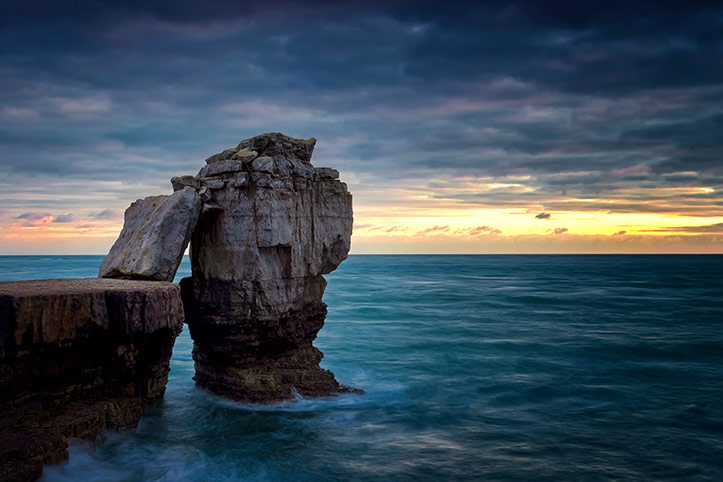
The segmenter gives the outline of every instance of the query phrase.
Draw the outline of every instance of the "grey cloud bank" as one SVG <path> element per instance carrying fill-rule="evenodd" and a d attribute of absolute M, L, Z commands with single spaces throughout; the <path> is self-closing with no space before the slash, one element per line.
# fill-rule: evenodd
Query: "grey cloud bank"
<path fill-rule="evenodd" d="M 166 188 L 166 179 L 179 172 L 191 171 L 203 154 L 260 131 L 282 131 L 298 137 L 318 137 L 317 159 L 328 160 L 352 177 L 351 189 L 362 194 L 367 186 L 415 185 L 444 175 L 450 182 L 442 192 L 426 186 L 436 197 L 485 206 L 530 207 L 548 211 L 571 209 L 622 212 L 683 213 L 696 216 L 723 216 L 723 59 L 722 8 L 718 2 L 592 2 L 575 6 L 562 2 L 384 2 L 200 2 L 150 2 L 2 3 L 0 39 L 0 205 L 18 215 L 27 210 L 63 212 L 65 217 L 110 219 L 131 199 Z M 456 180 L 472 176 L 502 179 L 519 175 L 528 191 L 461 191 Z"/>

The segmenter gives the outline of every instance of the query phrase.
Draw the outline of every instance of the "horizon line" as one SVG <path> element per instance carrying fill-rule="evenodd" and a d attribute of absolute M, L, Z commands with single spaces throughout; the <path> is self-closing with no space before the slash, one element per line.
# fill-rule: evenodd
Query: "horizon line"
<path fill-rule="evenodd" d="M 654 252 L 628 253 L 624 252 L 616 253 L 597 253 L 591 252 L 589 253 L 352 253 L 347 256 L 641 256 L 670 256 L 674 255 L 683 256 L 723 256 L 723 253 L 690 253 L 672 252 L 658 253 Z M 90 256 L 107 256 L 107 254 L 55 254 L 44 253 L 40 254 L 0 254 L 0 257 L 26 257 L 49 256 L 57 257 Z M 184 258 L 191 255 L 183 254 Z"/>

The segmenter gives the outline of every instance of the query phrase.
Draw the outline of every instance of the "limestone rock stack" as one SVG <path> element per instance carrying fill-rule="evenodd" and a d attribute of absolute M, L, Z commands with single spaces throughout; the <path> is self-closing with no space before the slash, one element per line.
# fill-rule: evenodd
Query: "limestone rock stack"
<path fill-rule="evenodd" d="M 136 202 L 126 211 L 124 230 L 101 267 L 100 277 L 172 280 L 190 237 L 192 277 L 181 281 L 186 320 L 193 340 L 197 384 L 215 392 L 241 401 L 276 402 L 300 395 L 321 396 L 350 390 L 338 384 L 332 373 L 318 367 L 323 354 L 311 344 L 324 323 L 327 308 L 322 299 L 326 283 L 322 275 L 333 271 L 348 255 L 352 230 L 352 198 L 336 169 L 315 167 L 310 163 L 316 139 L 302 140 L 272 132 L 244 140 L 239 145 L 208 158 L 198 175 L 173 178 L 174 195 L 150 197 Z"/>
<path fill-rule="evenodd" d="M 196 177 L 173 178 L 174 189 L 195 188 L 205 203 L 191 242 L 192 277 L 182 280 L 182 293 L 187 320 L 193 340 L 197 383 L 217 393 L 239 400 L 262 402 L 275 402 L 294 397 L 294 390 L 302 395 L 322 396 L 349 390 L 338 384 L 332 373 L 318 366 L 323 354 L 311 344 L 324 322 L 327 306 L 321 301 L 326 283 L 322 275 L 332 271 L 347 257 L 352 229 L 352 199 L 337 171 L 327 168 L 314 168 L 310 162 L 315 140 L 298 140 L 279 134 L 266 134 L 242 141 L 238 146 L 211 157 Z"/>

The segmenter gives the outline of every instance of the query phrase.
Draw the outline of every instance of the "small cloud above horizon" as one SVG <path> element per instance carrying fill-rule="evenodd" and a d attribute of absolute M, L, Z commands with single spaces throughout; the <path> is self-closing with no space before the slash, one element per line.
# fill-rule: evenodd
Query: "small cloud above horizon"
<path fill-rule="evenodd" d="M 20 221 L 20 225 L 26 227 L 37 226 L 53 222 L 54 217 L 48 213 L 29 212 L 25 212 L 17 216 L 15 219 Z"/>
<path fill-rule="evenodd" d="M 716 223 L 716 224 L 697 226 L 688 226 L 668 227 L 652 229 L 645 229 L 640 231 L 649 232 L 669 233 L 674 232 L 697 233 L 718 234 L 723 234 L 723 223 Z"/>
<path fill-rule="evenodd" d="M 74 217 L 72 213 L 68 213 L 66 214 L 60 214 L 56 216 L 52 222 L 57 223 L 68 223 L 74 221 Z"/>
<path fill-rule="evenodd" d="M 484 226 L 479 226 L 471 229 L 466 233 L 472 236 L 476 236 L 482 234 L 502 234 L 502 231 L 491 226 L 486 225 Z"/>
<path fill-rule="evenodd" d="M 428 228 L 418 232 L 417 234 L 422 234 L 420 235 L 433 233 L 435 232 L 440 233 L 449 231 L 452 228 L 448 225 L 435 225 L 435 226 Z"/>
<path fill-rule="evenodd" d="M 550 220 L 551 218 L 551 214 L 542 212 L 544 213 L 540 213 L 535 216 L 535 219 Z"/>
<path fill-rule="evenodd" d="M 50 214 L 46 213 L 27 212 L 21 214 L 16 217 L 16 219 L 25 220 L 29 220 L 29 221 L 41 219 L 45 217 L 50 216 Z"/>
<path fill-rule="evenodd" d="M 97 219 L 109 219 L 115 217 L 115 212 L 110 209 L 106 209 L 98 212 L 92 212 L 88 214 L 88 218 L 89 217 Z"/>

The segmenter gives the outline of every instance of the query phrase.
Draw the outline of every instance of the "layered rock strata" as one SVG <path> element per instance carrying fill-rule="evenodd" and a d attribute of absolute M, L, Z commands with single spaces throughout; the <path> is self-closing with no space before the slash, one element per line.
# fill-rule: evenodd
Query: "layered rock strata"
<path fill-rule="evenodd" d="M 136 426 L 144 409 L 160 400 L 165 391 L 172 348 L 183 322 L 183 309 L 178 286 L 170 283 L 105 279 L 0 282 L 0 480 L 32 480 L 40 477 L 43 463 L 55 463 L 67 458 L 67 438 L 75 437 L 93 440 L 106 429 L 128 429 Z"/>
<path fill-rule="evenodd" d="M 186 318 L 193 341 L 197 384 L 220 394 L 238 400 L 269 403 L 293 398 L 296 393 L 309 396 L 324 396 L 349 390 L 338 383 L 332 373 L 318 366 L 323 354 L 311 344 L 324 323 L 327 308 L 322 299 L 326 283 L 322 275 L 333 271 L 348 255 L 352 227 L 352 196 L 334 168 L 314 168 L 310 161 L 316 140 L 300 140 L 273 133 L 244 140 L 236 147 L 211 156 L 198 175 L 172 179 L 175 191 L 193 188 L 203 200 L 203 208 L 191 240 L 192 277 L 181 281 Z"/>

